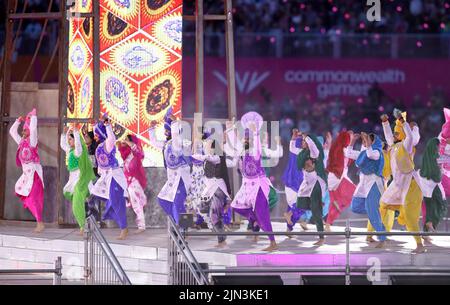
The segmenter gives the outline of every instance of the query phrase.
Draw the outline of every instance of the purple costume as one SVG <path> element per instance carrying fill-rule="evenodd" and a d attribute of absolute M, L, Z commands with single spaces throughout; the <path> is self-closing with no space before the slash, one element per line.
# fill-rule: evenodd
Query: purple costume
<path fill-rule="evenodd" d="M 127 228 L 126 210 L 126 197 L 127 181 L 122 168 L 119 167 L 119 163 L 115 156 L 116 154 L 116 150 L 115 146 L 116 138 L 110 125 L 106 126 L 99 122 L 94 129 L 94 133 L 98 136 L 100 144 L 98 146 L 96 150 L 95 155 L 98 166 L 98 172 L 100 177 L 93 186 L 92 183 L 89 188 L 92 195 L 106 200 L 106 205 L 103 220 L 111 219 L 117 223 L 120 229 L 124 229 Z"/>
<path fill-rule="evenodd" d="M 245 151 L 245 155 L 241 158 L 241 171 L 243 178 L 242 185 L 231 204 L 234 211 L 248 219 L 249 223 L 257 222 L 258 226 L 266 232 L 272 232 L 272 227 L 270 217 L 269 201 L 268 200 L 270 189 L 269 179 L 266 178 L 266 175 L 261 163 L 261 147 L 260 136 L 258 131 L 261 127 L 262 123 L 262 119 L 257 113 L 249 113 L 244 115 L 241 121 L 245 129 L 251 123 L 255 123 L 257 130 L 250 134 L 255 145 L 254 149 Z M 269 235 L 269 240 L 274 241 L 274 235 Z"/>

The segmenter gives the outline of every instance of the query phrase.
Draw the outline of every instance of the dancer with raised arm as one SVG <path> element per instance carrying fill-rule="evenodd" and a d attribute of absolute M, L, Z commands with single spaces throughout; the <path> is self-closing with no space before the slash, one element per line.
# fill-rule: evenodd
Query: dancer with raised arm
<path fill-rule="evenodd" d="M 297 194 L 303 179 L 303 171 L 297 167 L 297 157 L 301 150 L 302 140 L 301 136 L 298 129 L 293 129 L 292 136 L 289 147 L 289 157 L 287 166 L 282 176 L 282 179 L 285 185 L 285 190 L 286 200 L 288 205 L 287 210 L 284 214 L 286 220 L 287 226 L 287 232 L 293 231 L 294 225 L 298 222 L 300 218 L 305 212 L 296 206 L 297 200 Z M 289 239 L 292 236 L 288 235 Z"/>
<path fill-rule="evenodd" d="M 38 135 L 36 109 L 33 109 L 25 118 L 19 117 L 14 123 L 9 131 L 11 136 L 18 145 L 16 156 L 16 165 L 22 168 L 23 173 L 15 185 L 15 194 L 19 197 L 23 204 L 24 208 L 28 209 L 36 220 L 37 224 L 33 232 L 38 233 L 43 231 L 45 226 L 42 219 L 44 200 L 44 191 L 43 172 L 38 151 Z M 23 121 L 22 135 L 19 135 L 18 128 Z"/>
<path fill-rule="evenodd" d="M 241 123 L 244 129 L 249 132 L 244 147 L 243 157 L 235 156 L 240 159 L 241 167 L 241 172 L 243 177 L 242 181 L 242 185 L 230 206 L 240 215 L 248 219 L 248 221 L 266 232 L 272 232 L 272 225 L 270 219 L 269 199 L 270 185 L 261 164 L 261 142 L 259 133 L 263 123 L 263 119 L 257 112 L 247 112 L 241 119 Z M 278 249 L 274 236 L 269 234 L 270 245 L 262 251 L 273 251 Z M 250 148 L 250 140 L 254 144 Z"/>
<path fill-rule="evenodd" d="M 198 138 L 194 140 L 194 144 L 193 144 L 191 160 L 192 164 L 191 175 L 191 181 L 190 186 L 186 200 L 186 205 L 187 211 L 192 213 L 196 216 L 196 220 L 195 224 L 197 228 L 201 228 L 201 224 L 206 221 L 205 220 L 199 211 L 201 206 L 201 195 L 205 188 L 205 176 L 204 167 L 205 159 L 204 146 L 203 139 Z"/>
<path fill-rule="evenodd" d="M 344 150 L 350 145 L 351 135 L 354 133 L 350 131 L 341 131 L 331 145 L 326 169 L 328 173 L 328 186 L 330 193 L 330 205 L 325 226 L 326 231 L 330 231 L 330 227 L 345 209 L 350 206 L 356 187 L 348 177 L 348 168 L 350 160 L 345 157 Z"/>
<path fill-rule="evenodd" d="M 418 174 L 415 170 L 414 160 L 415 150 L 415 146 L 419 143 L 420 135 L 418 126 L 414 123 L 409 124 L 406 120 L 406 113 L 395 109 L 394 114 L 396 121 L 393 134 L 389 122 L 389 117 L 385 114 L 381 116 L 382 124 L 387 144 L 391 146 L 390 155 L 390 162 L 393 180 L 382 196 L 381 202 L 391 209 L 399 211 L 398 224 L 405 225 L 409 232 L 416 232 L 420 231 L 419 219 L 420 215 L 423 196 L 419 186 L 420 178 Z M 426 251 L 420 236 L 414 236 L 417 246 L 413 253 L 422 253 Z"/>
<path fill-rule="evenodd" d="M 145 193 L 145 189 L 147 185 L 147 179 L 145 171 L 142 164 L 144 157 L 144 153 L 141 142 L 137 136 L 129 134 L 123 141 L 118 143 L 118 148 L 124 162 L 123 165 L 123 170 L 127 180 L 128 190 L 128 199 L 127 206 L 132 208 L 136 215 L 137 230 L 134 234 L 138 234 L 144 232 L 146 228 L 144 208 L 147 203 L 147 197 Z"/>
<path fill-rule="evenodd" d="M 297 157 L 297 167 L 303 171 L 303 180 L 298 191 L 297 208 L 304 210 L 311 210 L 312 215 L 312 219 L 316 225 L 318 232 L 324 232 L 323 219 L 323 205 L 322 198 L 324 193 L 325 195 L 327 177 L 324 166 L 324 153 L 323 148 L 317 137 L 303 133 L 302 136 L 302 148 Z M 319 246 L 323 245 L 325 239 L 323 234 L 321 234 L 318 241 L 314 245 Z"/>
<path fill-rule="evenodd" d="M 379 137 L 374 134 L 361 133 L 361 136 L 357 135 L 352 135 L 351 143 L 345 150 L 345 156 L 350 159 L 356 160 L 355 164 L 360 170 L 359 176 L 360 178 L 351 203 L 351 208 L 354 213 L 361 214 L 367 214 L 370 222 L 372 226 L 377 232 L 385 232 L 385 227 L 382 221 L 380 211 L 380 198 L 384 191 L 383 176 L 384 159 L 382 149 L 382 143 Z M 375 248 L 382 248 L 385 246 L 386 236 L 382 235 L 378 236 L 379 242 Z M 362 138 L 362 151 L 357 151 L 352 148 L 358 138 Z"/>
<path fill-rule="evenodd" d="M 167 172 L 167 180 L 158 195 L 158 201 L 165 213 L 169 216 L 178 224 L 180 214 L 186 212 L 186 207 L 185 205 L 187 196 L 191 183 L 191 177 L 189 161 L 191 153 L 191 145 L 183 140 L 181 136 L 181 127 L 179 123 L 169 111 L 165 118 L 165 129 L 166 141 L 162 141 L 157 139 L 155 131 L 155 124 L 149 129 L 150 141 L 152 145 L 161 149 L 164 157 L 164 162 Z"/>
<path fill-rule="evenodd" d="M 226 160 L 225 156 L 218 156 L 219 151 L 216 150 L 216 141 L 209 139 L 205 135 L 205 156 L 204 161 L 205 187 L 201 195 L 201 205 L 200 212 L 203 218 L 207 220 L 208 225 L 211 230 L 221 233 L 224 233 L 224 215 L 228 210 L 227 206 L 231 200 L 230 192 L 231 193 Z M 226 246 L 226 235 L 219 235 L 217 248 Z"/>
<path fill-rule="evenodd" d="M 88 155 L 92 165 L 95 178 L 93 182 L 95 185 L 95 181 L 99 178 L 98 171 L 97 161 L 95 156 L 95 152 L 98 145 L 96 138 L 93 131 L 88 131 L 86 127 L 83 131 L 83 135 L 84 141 L 87 147 Z M 101 204 L 102 200 L 98 197 L 94 196 L 91 194 L 87 200 L 86 209 L 87 218 L 92 215 L 97 222 L 101 223 Z M 91 124 L 93 125 L 96 123 L 94 122 Z"/>
<path fill-rule="evenodd" d="M 63 189 L 64 197 L 72 203 L 72 212 L 79 226 L 81 235 L 83 235 L 86 218 L 86 212 L 85 205 L 86 201 L 89 196 L 89 184 L 96 179 L 88 153 L 86 145 L 81 139 L 80 133 L 77 127 L 74 126 L 69 128 L 65 127 L 65 132 L 61 135 L 60 144 L 61 148 L 65 151 L 67 157 L 66 162 L 67 168 L 69 172 L 69 179 Z"/>
<path fill-rule="evenodd" d="M 103 220 L 114 220 L 120 228 L 120 234 L 117 239 L 121 240 L 126 239 L 128 232 L 126 213 L 127 181 L 122 168 L 119 165 L 116 155 L 116 137 L 108 118 L 105 115 L 94 127 L 94 134 L 98 144 L 95 154 L 98 166 L 98 170 L 100 177 L 94 184 L 90 184 L 90 193 L 106 201 L 105 211 L 103 215 Z"/>

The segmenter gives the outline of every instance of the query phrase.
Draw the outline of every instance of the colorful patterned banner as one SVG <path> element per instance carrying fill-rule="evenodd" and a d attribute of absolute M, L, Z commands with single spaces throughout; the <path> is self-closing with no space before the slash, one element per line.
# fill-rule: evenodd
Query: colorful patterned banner
<path fill-rule="evenodd" d="M 157 148 L 150 146 L 148 128 L 153 121 L 158 122 L 157 133 L 163 134 L 163 118 L 171 106 L 176 117 L 181 115 L 182 26 L 182 0 L 100 0 L 100 54 L 95 56 L 100 56 L 100 112 L 107 113 L 120 131 L 122 137 L 131 132 L 143 140 L 146 153 L 145 166 L 162 166 L 161 153 Z M 93 100 L 93 24 L 91 19 L 80 18 L 70 20 L 69 47 L 68 118 L 92 118 Z M 77 2 L 77 12 L 92 12 L 92 0 L 82 0 Z"/>
<path fill-rule="evenodd" d="M 164 116 L 171 106 L 176 116 L 181 116 L 181 80 L 182 58 L 181 48 L 182 28 L 182 0 L 144 0 L 140 1 L 124 0 L 100 0 L 101 23 L 100 28 L 100 48 L 101 52 L 100 83 L 100 100 L 101 112 L 108 113 L 111 119 L 124 128 L 126 132 L 136 134 L 145 142 L 146 160 L 145 165 L 156 166 L 162 166 L 161 154 L 158 149 L 149 145 L 148 129 L 153 120 L 159 123 L 158 132 L 162 133 Z"/>

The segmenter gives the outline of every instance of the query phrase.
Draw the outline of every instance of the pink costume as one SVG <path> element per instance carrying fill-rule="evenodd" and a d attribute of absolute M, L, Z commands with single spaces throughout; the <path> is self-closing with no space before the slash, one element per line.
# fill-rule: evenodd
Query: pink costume
<path fill-rule="evenodd" d="M 142 165 L 142 161 L 144 158 L 144 153 L 140 141 L 136 136 L 132 136 L 133 145 L 131 147 L 127 145 L 118 147 L 124 162 L 124 173 L 127 180 L 128 186 L 129 200 L 126 207 L 132 207 L 136 215 L 136 223 L 139 229 L 145 229 L 145 220 L 144 207 L 147 203 L 147 199 L 144 190 L 146 188 L 147 182 L 146 174 Z"/>
<path fill-rule="evenodd" d="M 29 137 L 23 139 L 18 132 L 18 128 L 21 122 L 17 119 L 10 129 L 10 134 L 18 146 L 16 157 L 16 163 L 18 167 L 22 167 L 23 173 L 15 185 L 15 194 L 22 200 L 24 207 L 29 209 L 32 214 L 35 218 L 37 222 L 42 222 L 42 218 L 44 197 L 44 193 L 43 172 L 38 151 L 37 119 L 35 109 L 27 115 L 23 128 L 29 131 Z"/>
<path fill-rule="evenodd" d="M 346 131 L 342 131 L 331 145 L 327 166 L 328 176 L 328 186 L 330 194 L 330 205 L 327 217 L 327 223 L 332 225 L 334 222 L 347 207 L 350 206 L 356 187 L 352 182 L 348 176 L 348 167 L 350 160 L 345 157 L 344 151 L 350 144 L 350 134 Z"/>
<path fill-rule="evenodd" d="M 444 108 L 445 123 L 442 127 L 441 133 L 438 138 L 440 142 L 439 152 L 442 157 L 450 157 L 450 144 L 447 144 L 447 140 L 450 139 L 450 108 Z M 447 163 L 442 164 L 442 183 L 445 193 L 446 197 L 449 198 L 450 196 L 450 165 L 447 161 Z"/>

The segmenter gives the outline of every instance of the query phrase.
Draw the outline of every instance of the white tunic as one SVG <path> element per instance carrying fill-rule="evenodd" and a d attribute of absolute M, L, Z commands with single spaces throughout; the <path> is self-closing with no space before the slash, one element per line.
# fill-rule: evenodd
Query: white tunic
<path fill-rule="evenodd" d="M 174 169 L 167 167 L 167 180 L 158 195 L 158 198 L 171 202 L 173 202 L 176 196 L 179 191 L 179 185 L 182 180 L 185 187 L 186 192 L 188 192 L 191 182 L 190 166 L 187 164 Z M 189 156 L 191 147 L 190 142 L 181 140 L 181 137 L 176 137 L 168 142 L 158 140 L 154 129 L 149 129 L 150 140 L 151 144 L 156 147 L 160 149 L 164 152 L 164 146 L 171 144 L 173 153 L 177 156 L 186 155 L 184 156 Z"/>
<path fill-rule="evenodd" d="M 419 175 L 421 183 L 420 184 L 421 190 L 423 194 L 424 197 L 428 198 L 432 198 L 432 194 L 437 186 L 440 190 L 444 200 L 446 200 L 445 192 L 442 183 L 437 183 L 434 181 L 430 179 L 425 178 L 421 176 L 420 177 L 420 172 L 419 170 Z M 442 158 L 442 157 L 437 159 L 438 164 L 442 164 L 441 165 L 449 163 L 450 158 Z"/>
<path fill-rule="evenodd" d="M 353 197 L 362 198 L 367 198 L 368 195 L 374 184 L 377 186 L 382 195 L 384 190 L 383 182 L 383 178 L 378 176 L 379 175 L 373 174 L 367 175 L 360 172 L 359 177 L 359 182 L 354 193 Z M 361 151 L 357 151 L 350 147 L 346 147 L 344 151 L 345 156 L 350 159 L 357 160 L 360 154 L 364 151 L 366 151 L 367 157 L 372 160 L 377 160 L 381 157 L 379 151 L 373 150 L 370 146 L 369 148 L 363 147 Z"/>
<path fill-rule="evenodd" d="M 310 172 L 303 170 L 303 180 L 298 191 L 298 197 L 310 197 L 315 186 L 318 181 L 321 188 L 322 194 L 325 194 L 326 190 L 326 182 L 322 178 L 318 176 L 316 171 Z M 310 137 L 306 137 L 305 140 L 307 144 L 310 151 L 310 157 L 314 159 L 318 158 L 320 153 L 317 147 Z"/>
<path fill-rule="evenodd" d="M 44 187 L 43 170 L 41 164 L 37 163 L 22 163 L 22 169 L 23 173 L 19 178 L 15 185 L 15 192 L 19 195 L 26 197 L 30 194 L 33 185 L 34 179 L 34 174 L 37 173 L 42 182 Z M 30 146 L 36 147 L 38 143 L 37 126 L 37 116 L 31 116 L 30 121 Z M 19 145 L 23 138 L 18 134 L 18 128 L 21 123 L 17 119 L 10 129 L 10 134 L 16 143 Z"/>
<path fill-rule="evenodd" d="M 89 189 L 91 194 L 104 199 L 109 200 L 110 188 L 113 178 L 119 186 L 124 190 L 124 197 L 129 197 L 127 192 L 128 186 L 127 181 L 122 168 L 119 167 L 115 168 L 110 168 L 106 169 L 99 166 L 98 169 L 99 178 L 94 185 L 91 180 L 89 184 Z M 106 128 L 107 134 L 107 139 L 102 143 L 98 146 L 105 145 L 105 148 L 106 152 L 110 152 L 114 147 L 116 140 L 112 127 L 109 124 Z"/>
<path fill-rule="evenodd" d="M 228 192 L 226 184 L 223 178 L 217 178 L 215 177 L 209 178 L 205 176 L 205 188 L 203 192 L 202 193 L 201 197 L 207 199 L 205 200 L 210 200 L 217 190 L 218 189 L 219 189 L 226 195 L 228 199 L 232 199 L 229 193 Z M 220 157 L 218 156 L 209 155 L 205 157 L 206 160 L 215 164 L 219 164 L 220 162 Z"/>
<path fill-rule="evenodd" d="M 76 170 L 69 172 L 69 179 L 65 186 L 64 185 L 63 192 L 66 193 L 73 193 L 76 185 L 78 183 L 80 174 L 80 170 L 76 168 Z M 78 131 L 74 131 L 73 133 L 74 137 L 74 145 L 75 143 L 74 152 L 75 156 L 78 158 L 81 156 L 82 152 L 82 146 L 79 133 Z M 68 143 L 69 132 L 68 131 L 66 135 L 61 135 L 60 144 L 61 148 L 65 151 L 66 154 L 69 154 L 71 149 Z"/>
<path fill-rule="evenodd" d="M 256 206 L 256 200 L 260 188 L 267 199 L 269 194 L 271 185 L 269 179 L 265 176 L 260 176 L 249 178 L 242 175 L 242 184 L 240 188 L 236 194 L 234 199 L 231 205 L 233 208 L 244 209 L 251 208 L 254 210 Z M 233 163 L 228 165 L 236 166 L 237 163 L 241 168 L 241 174 L 244 170 L 242 167 L 242 161 L 239 157 L 243 155 L 243 147 L 241 146 L 236 148 L 232 151 L 227 151 L 230 153 L 234 153 L 233 158 L 234 156 Z M 261 149 L 259 135 L 257 132 L 253 134 L 255 146 L 254 154 L 254 158 L 259 159 L 261 158 Z M 241 151 L 237 150 L 241 148 Z"/>
<path fill-rule="evenodd" d="M 419 186 L 421 181 L 417 172 L 414 170 L 409 173 L 404 173 L 399 170 L 396 162 L 395 149 L 390 149 L 390 162 L 393 180 L 382 196 L 381 201 L 384 203 L 392 205 L 404 205 L 405 203 L 406 196 L 409 190 L 413 177 Z M 406 121 L 403 125 L 403 129 L 406 135 L 405 139 L 401 142 L 408 154 L 412 154 L 414 146 L 418 143 L 418 139 L 420 139 L 419 130 L 416 125 L 412 131 L 409 125 Z M 383 129 L 387 143 L 391 148 L 394 144 L 394 140 L 391 128 L 388 122 L 383 122 Z"/>

